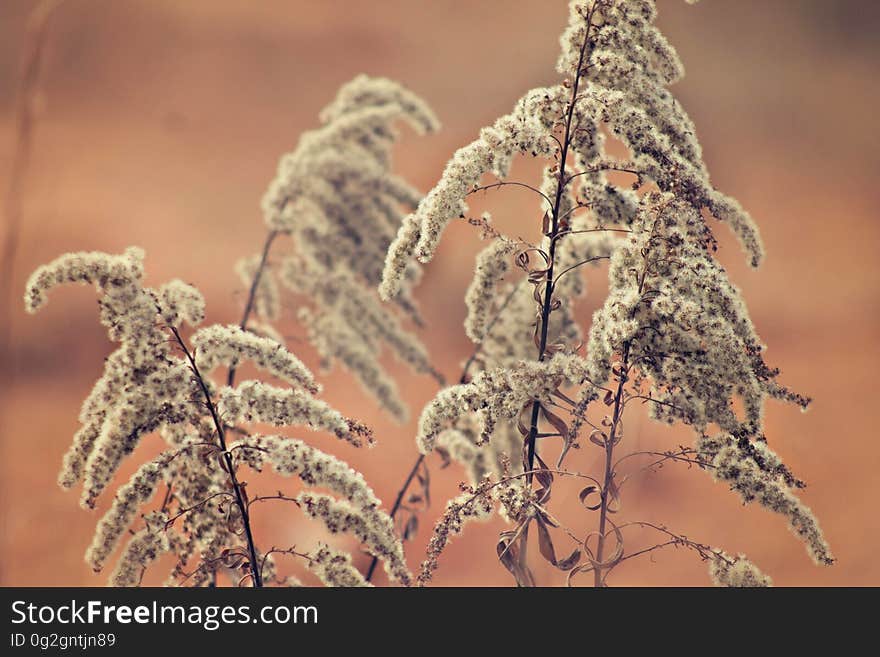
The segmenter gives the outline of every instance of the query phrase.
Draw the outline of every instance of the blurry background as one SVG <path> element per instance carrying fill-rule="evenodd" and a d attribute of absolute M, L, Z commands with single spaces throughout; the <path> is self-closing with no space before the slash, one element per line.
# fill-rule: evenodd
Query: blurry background
<path fill-rule="evenodd" d="M 568 15 L 564 0 L 408 1 L 66 0 L 50 25 L 32 165 L 25 189 L 23 228 L 12 281 L 17 298 L 31 270 L 65 251 L 146 248 L 149 284 L 179 277 L 200 287 L 209 302 L 209 321 L 238 321 L 243 294 L 231 265 L 260 247 L 264 233 L 258 202 L 281 154 L 293 146 L 342 83 L 361 72 L 397 78 L 428 100 L 445 125 L 439 135 L 419 139 L 408 133 L 397 155 L 397 168 L 423 189 L 431 188 L 451 153 L 512 105 L 525 89 L 553 82 L 558 38 Z M 809 485 L 802 497 L 815 511 L 840 562 L 831 568 L 816 568 L 780 517 L 748 507 L 705 473 L 675 465 L 641 479 L 623 498 L 626 518 L 650 520 L 730 552 L 745 552 L 780 585 L 879 585 L 880 459 L 873 391 L 880 348 L 878 181 L 880 148 L 877 126 L 880 8 L 869 0 L 707 0 L 692 8 L 677 0 L 660 0 L 660 25 L 682 56 L 688 75 L 675 91 L 696 123 L 715 184 L 741 200 L 762 226 L 769 257 L 760 271 L 749 271 L 723 225 L 721 257 L 744 296 L 783 382 L 816 399 L 808 414 L 770 402 L 767 413 L 769 442 Z M 98 517 L 77 507 L 78 493 L 63 493 L 54 482 L 61 458 L 77 426 L 77 412 L 109 352 L 90 288 L 66 288 L 36 317 L 0 309 L 11 332 L 12 353 L 0 354 L 0 515 L 0 583 L 7 585 L 98 585 L 107 577 L 91 573 L 82 558 Z M 443 371 L 453 378 L 471 348 L 462 331 L 463 296 L 480 243 L 473 228 L 451 228 L 418 293 L 430 326 L 423 334 Z M 375 427 L 380 445 L 368 452 L 341 449 L 324 437 L 315 442 L 352 461 L 389 505 L 414 456 L 414 420 L 404 427 L 390 424 L 344 373 L 324 377 L 329 402 Z M 29 0 L 1 0 L 0 5 L 0 178 L 4 189 L 11 162 L 15 94 Z M 494 557 L 500 522 L 472 525 L 445 553 L 435 583 L 505 585 L 512 581 Z M 685 550 L 668 550 L 620 566 L 610 583 L 631 585 L 708 584 L 705 566 Z M 257 536 L 266 544 L 310 546 L 321 533 L 292 509 L 266 506 L 255 510 Z M 463 475 L 454 466 L 441 472 L 432 459 L 434 503 L 408 550 L 412 567 L 418 566 L 431 524 Z M 486 199 L 501 222 L 534 235 L 538 215 L 533 200 L 506 190 Z M 690 441 L 690 433 L 633 421 L 627 437 L 642 445 L 669 447 Z M 434 392 L 432 383 L 396 369 L 415 416 Z M 602 296 L 601 274 L 580 311 L 586 321 Z M 575 527 L 591 529 L 595 519 L 575 509 L 565 517 Z M 576 456 L 580 469 L 590 468 L 598 455 L 585 448 Z M 576 490 L 553 496 L 557 506 L 576 506 Z M 540 584 L 560 583 L 561 575 L 538 567 Z M 308 347 L 292 343 L 310 365 L 317 364 Z M 647 546 L 652 536 L 634 534 L 631 547 Z M 294 340 L 300 330 L 289 320 L 282 328 Z M 139 454 L 155 451 L 158 441 L 152 437 Z"/>

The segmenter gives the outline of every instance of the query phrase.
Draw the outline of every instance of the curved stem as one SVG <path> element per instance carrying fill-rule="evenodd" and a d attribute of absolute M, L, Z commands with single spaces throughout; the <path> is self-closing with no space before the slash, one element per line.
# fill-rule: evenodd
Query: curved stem
<path fill-rule="evenodd" d="M 509 181 L 503 180 L 497 182 L 477 187 L 467 193 L 467 196 L 482 191 L 487 191 L 491 189 L 498 188 L 505 186 L 517 186 L 525 188 L 539 195 L 550 205 L 552 205 L 551 199 L 539 189 L 531 185 L 517 181 Z"/>
<path fill-rule="evenodd" d="M 581 261 L 565 269 L 553 279 L 552 287 L 555 287 L 559 280 L 566 274 L 582 266 L 600 260 L 610 260 L 610 256 L 606 256 L 595 256 Z"/>
<path fill-rule="evenodd" d="M 239 323 L 239 328 L 245 330 L 251 314 L 255 305 L 256 296 L 258 291 L 260 282 L 267 263 L 270 250 L 275 239 L 279 234 L 278 230 L 273 230 L 268 233 L 262 249 L 260 261 L 251 284 L 242 317 Z M 236 367 L 230 367 L 227 377 L 227 385 L 231 387 L 234 383 L 236 374 Z"/>
<path fill-rule="evenodd" d="M 187 347 L 176 327 L 169 327 L 181 349 L 189 362 L 197 382 L 203 395 L 217 432 L 219 445 L 222 450 L 225 463 L 235 495 L 235 500 L 240 512 L 245 532 L 250 560 L 250 569 L 253 582 L 255 587 L 262 587 L 262 578 L 257 557 L 257 551 L 252 532 L 248 507 L 244 499 L 235 471 L 231 453 L 227 450 L 224 425 L 220 418 L 206 383 L 199 370 L 194 357 Z"/>
<path fill-rule="evenodd" d="M 615 472 L 613 458 L 613 451 L 617 438 L 622 410 L 622 398 L 624 385 L 627 379 L 627 363 L 629 355 L 630 346 L 628 342 L 624 347 L 621 370 L 614 399 L 614 407 L 611 426 L 605 445 L 604 483 L 602 487 L 600 499 L 600 516 L 596 556 L 596 563 L 601 565 L 603 558 L 603 552 L 605 545 L 605 535 L 608 512 L 609 496 Z M 597 564 L 594 570 L 594 586 L 599 587 L 604 586 L 602 573 L 604 569 Z"/>
<path fill-rule="evenodd" d="M 398 493 L 389 514 L 392 521 L 401 506 L 403 498 L 421 466 L 424 462 L 425 458 L 425 454 L 420 454 L 410 471 L 404 483 Z M 365 576 L 366 581 L 370 581 L 374 573 L 378 563 L 378 557 L 373 556 Z"/>
<path fill-rule="evenodd" d="M 394 519 L 402 504 L 402 500 L 419 469 L 425 461 L 426 455 L 420 454 L 414 463 L 398 493 L 389 514 L 391 519 Z M 495 315 L 486 327 L 487 337 L 519 289 L 523 281 L 521 279 L 513 288 L 502 303 Z M 481 349 L 481 344 L 477 344 L 464 366 L 459 379 L 459 384 L 466 383 L 471 369 Z M 366 581 L 370 582 L 378 563 L 378 557 L 373 556 L 365 576 Z"/>
<path fill-rule="evenodd" d="M 615 472 L 615 465 L 613 461 L 613 450 L 618 438 L 621 416 L 625 406 L 623 398 L 623 387 L 628 379 L 630 368 L 629 359 L 632 341 L 627 341 L 623 343 L 621 363 L 619 369 L 617 389 L 614 398 L 614 407 L 609 435 L 605 442 L 606 453 L 604 483 L 601 494 L 600 519 L 597 547 L 596 562 L 601 565 L 605 540 L 605 530 L 608 512 L 608 495 Z M 638 278 L 638 296 L 642 295 L 651 264 L 646 257 L 644 267 Z M 598 565 L 594 570 L 594 586 L 599 587 L 604 586 L 603 571 L 609 570 L 613 565 L 604 569 Z"/>

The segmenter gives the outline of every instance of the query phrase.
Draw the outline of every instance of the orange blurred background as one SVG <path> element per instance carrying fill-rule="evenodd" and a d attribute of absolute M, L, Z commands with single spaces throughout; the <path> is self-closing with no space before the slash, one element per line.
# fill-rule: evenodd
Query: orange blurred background
<path fill-rule="evenodd" d="M 557 39 L 567 19 L 563 0 L 323 1 L 283 0 L 66 0 L 55 13 L 50 28 L 32 165 L 25 189 L 24 222 L 12 281 L 17 298 L 31 270 L 65 251 L 120 251 L 132 244 L 146 248 L 149 285 L 179 277 L 198 286 L 208 299 L 210 322 L 237 322 L 244 294 L 231 266 L 240 257 L 257 251 L 265 235 L 258 204 L 279 158 L 316 119 L 339 85 L 361 72 L 398 79 L 429 101 L 445 128 L 427 139 L 407 134 L 397 154 L 397 169 L 425 191 L 435 182 L 450 154 L 512 105 L 525 89 L 554 82 Z M 695 121 L 715 183 L 750 209 L 762 228 L 769 258 L 758 272 L 749 271 L 723 225 L 721 258 L 742 292 L 784 383 L 816 399 L 808 414 L 771 402 L 766 413 L 770 443 L 809 485 L 802 497 L 818 516 L 839 561 L 832 568 L 816 568 L 780 517 L 748 506 L 704 473 L 675 465 L 642 477 L 623 499 L 625 518 L 663 523 L 690 538 L 749 556 L 780 585 L 879 585 L 880 452 L 872 398 L 880 352 L 878 282 L 880 138 L 877 128 L 880 10 L 874 1 L 707 0 L 692 8 L 677 0 L 659 0 L 659 24 L 682 55 L 688 74 L 675 91 Z M 12 353 L 0 355 L 0 511 L 2 518 L 0 581 L 3 585 L 101 585 L 82 559 L 99 515 L 78 508 L 76 493 L 63 493 L 54 482 L 62 455 L 76 429 L 78 410 L 110 351 L 89 288 L 64 288 L 36 318 L 2 308 L 0 321 L 11 324 Z M 471 348 L 462 331 L 463 297 L 480 243 L 473 228 L 451 228 L 418 293 L 430 327 L 421 334 L 443 371 L 453 379 Z M 336 371 L 323 378 L 328 402 L 375 427 L 379 445 L 361 453 L 316 436 L 315 443 L 353 462 L 389 504 L 415 456 L 414 421 L 399 427 L 380 414 L 346 374 Z M 501 521 L 472 525 L 448 548 L 435 579 L 436 585 L 509 585 L 511 580 L 494 555 Z M 9 176 L 19 61 L 30 0 L 3 0 L 0 4 L 0 182 Z M 612 585 L 708 584 L 706 568 L 691 552 L 668 550 L 622 564 L 609 580 Z M 258 543 L 309 547 L 322 533 L 294 510 L 266 505 L 254 511 Z M 432 524 L 463 475 L 455 466 L 442 471 L 432 458 L 433 504 L 408 550 L 411 566 L 419 565 Z M 504 191 L 474 205 L 475 212 L 489 207 L 506 227 L 536 232 L 539 214 L 531 199 Z M 635 420 L 628 427 L 628 438 L 644 448 L 689 443 L 689 433 Z M 432 384 L 391 364 L 415 416 L 435 391 Z M 577 489 L 560 489 L 553 502 L 571 526 L 591 530 L 595 519 L 577 509 Z M 580 310 L 586 323 L 602 296 L 601 272 Z M 578 469 L 592 468 L 598 455 L 586 447 L 574 456 Z M 538 565 L 539 584 L 560 584 L 562 575 Z M 299 332 L 289 307 L 281 329 L 295 340 Z M 309 347 L 294 341 L 290 345 L 311 366 L 318 366 Z M 649 544 L 650 535 L 633 534 L 633 549 Z M 155 436 L 136 455 L 156 450 Z M 165 574 L 156 572 L 145 581 L 159 584 Z"/>

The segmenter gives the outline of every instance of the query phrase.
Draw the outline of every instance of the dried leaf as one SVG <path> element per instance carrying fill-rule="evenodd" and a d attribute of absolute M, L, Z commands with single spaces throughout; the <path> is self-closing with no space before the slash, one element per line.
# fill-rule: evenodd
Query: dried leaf
<path fill-rule="evenodd" d="M 591 495 L 600 493 L 598 487 L 594 485 L 589 485 L 582 489 L 579 494 L 579 500 L 582 505 L 589 510 L 593 511 L 598 510 L 601 506 L 601 500 L 595 505 L 588 504 L 586 501 Z"/>
<path fill-rule="evenodd" d="M 561 471 L 563 464 L 564 460 L 568 453 L 571 449 L 574 444 L 573 436 L 569 433 L 563 437 L 564 443 L 556 464 L 556 469 Z"/>
<path fill-rule="evenodd" d="M 571 432 L 565 421 L 542 405 L 540 405 L 540 409 L 544 417 L 562 437 L 566 436 Z"/>
<path fill-rule="evenodd" d="M 530 432 L 530 428 L 523 420 L 523 416 L 527 414 L 530 415 L 534 402 L 528 402 L 521 410 L 517 418 L 517 429 L 522 436 L 524 437 L 528 436 Z"/>
<path fill-rule="evenodd" d="M 499 559 L 508 571 L 513 575 L 517 585 L 527 587 L 534 586 L 534 580 L 530 570 L 523 562 L 521 545 L 527 538 L 527 525 L 521 525 L 515 530 L 505 531 L 500 534 L 500 540 L 496 547 Z"/>
<path fill-rule="evenodd" d="M 558 561 L 556 565 L 560 570 L 567 571 L 573 568 L 577 564 L 579 563 L 582 556 L 580 549 L 576 549 L 567 557 Z"/>
<path fill-rule="evenodd" d="M 423 461 L 418 475 L 418 480 L 422 488 L 422 494 L 424 498 L 425 507 L 430 507 L 431 503 L 430 486 L 430 471 L 425 461 Z"/>
<path fill-rule="evenodd" d="M 544 521 L 541 517 L 537 517 L 536 521 L 538 536 L 539 549 L 542 556 L 550 563 L 556 567 L 557 561 L 553 544 L 549 531 Z"/>
<path fill-rule="evenodd" d="M 528 279 L 530 283 L 534 284 L 538 284 L 542 282 L 546 279 L 547 273 L 547 269 L 538 269 L 536 270 L 532 270 L 529 272 Z"/>
<path fill-rule="evenodd" d="M 401 534 L 404 541 L 410 540 L 417 532 L 419 524 L 417 514 L 412 514 L 408 519 Z"/>
<path fill-rule="evenodd" d="M 436 446 L 434 450 L 437 454 L 438 453 L 441 459 L 440 469 L 445 469 L 451 464 L 452 460 L 448 450 L 440 446 Z"/>
<path fill-rule="evenodd" d="M 613 472 L 608 483 L 608 489 L 606 495 L 608 499 L 607 506 L 608 513 L 616 513 L 620 511 L 621 504 L 620 503 L 620 495 L 618 487 L 615 481 L 615 479 Z"/>
<path fill-rule="evenodd" d="M 548 490 L 552 484 L 554 479 L 553 475 L 545 463 L 538 454 L 534 454 L 539 466 L 536 470 L 535 477 L 538 482 L 543 488 Z"/>

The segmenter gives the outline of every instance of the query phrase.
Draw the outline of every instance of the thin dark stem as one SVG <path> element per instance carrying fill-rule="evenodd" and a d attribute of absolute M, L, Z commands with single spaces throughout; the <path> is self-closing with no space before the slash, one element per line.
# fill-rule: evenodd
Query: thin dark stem
<path fill-rule="evenodd" d="M 405 495 L 414 478 L 424 462 L 425 458 L 425 454 L 420 454 L 410 471 L 404 483 L 398 493 L 389 514 L 392 520 L 400 508 Z M 365 576 L 366 581 L 370 581 L 374 573 L 378 563 L 378 557 L 373 556 Z"/>
<path fill-rule="evenodd" d="M 610 259 L 610 256 L 595 256 L 579 262 L 567 268 L 560 273 L 556 277 L 552 282 L 552 286 L 555 287 L 559 280 L 566 274 L 584 265 L 600 260 L 606 260 Z"/>
<path fill-rule="evenodd" d="M 568 183 L 580 176 L 608 171 L 624 173 L 628 173 L 637 176 L 644 175 L 644 172 L 629 168 L 622 165 L 618 165 L 606 163 L 607 164 L 601 164 L 593 167 L 589 167 L 577 173 L 570 176 L 566 182 Z"/>
<path fill-rule="evenodd" d="M 602 562 L 609 502 L 609 494 L 612 486 L 615 473 L 613 458 L 613 452 L 620 423 L 622 408 L 621 402 L 625 383 L 627 379 L 627 363 L 629 355 L 630 345 L 626 342 L 623 352 L 622 365 L 620 371 L 616 393 L 614 399 L 614 407 L 611 425 L 608 436 L 605 442 L 605 451 L 604 480 L 600 497 L 600 516 L 596 556 L 596 565 L 594 569 L 594 586 L 599 587 L 603 586 L 603 574 Z"/>
<path fill-rule="evenodd" d="M 715 550 L 709 546 L 692 540 L 681 534 L 676 533 L 663 526 L 644 521 L 633 521 L 620 525 L 619 529 L 622 530 L 628 527 L 634 527 L 649 528 L 670 537 L 670 541 L 656 545 L 650 548 L 629 554 L 620 558 L 619 562 L 627 559 L 632 558 L 649 551 L 670 545 L 682 545 L 692 549 L 697 552 L 702 559 L 706 559 L 715 558 L 723 561 L 729 565 L 733 565 L 735 561 L 725 556 L 719 551 Z"/>
<path fill-rule="evenodd" d="M 600 501 L 600 521 L 598 533 L 596 560 L 597 565 L 594 569 L 594 586 L 599 587 L 604 586 L 602 560 L 608 511 L 609 493 L 615 473 L 615 465 L 613 461 L 613 450 L 618 437 L 621 415 L 625 406 L 625 402 L 622 398 L 624 385 L 628 379 L 630 367 L 629 361 L 631 341 L 623 343 L 621 363 L 619 367 L 618 382 L 616 393 L 614 397 L 614 407 L 611 426 L 608 437 L 605 442 L 606 455 L 604 481 Z M 651 263 L 646 260 L 644 268 L 639 276 L 638 295 L 642 295 Z"/>
<path fill-rule="evenodd" d="M 401 507 L 402 501 L 417 472 L 425 460 L 425 455 L 420 454 L 414 463 L 398 493 L 394 504 L 389 514 L 392 520 Z M 486 327 L 487 337 L 519 289 L 523 281 L 521 280 L 510 292 L 502 303 L 495 315 Z M 477 344 L 464 366 L 459 379 L 460 384 L 466 383 L 471 369 L 481 349 L 481 344 Z M 364 579 L 369 582 L 373 575 L 379 559 L 374 556 L 371 561 Z"/>
<path fill-rule="evenodd" d="M 634 231 L 628 229 L 608 228 L 601 227 L 603 228 L 559 231 L 552 239 L 557 240 L 565 236 L 582 234 L 600 232 L 611 232 L 630 233 Z"/>
<path fill-rule="evenodd" d="M 209 411 L 216 429 L 220 448 L 223 450 L 223 455 L 226 466 L 235 495 L 237 505 L 241 514 L 250 558 L 250 572 L 255 587 L 262 587 L 262 577 L 258 566 L 257 551 L 252 532 L 248 507 L 242 494 L 241 487 L 236 476 L 231 454 L 228 450 L 226 442 L 224 424 L 221 420 L 206 383 L 199 370 L 194 357 L 187 347 L 176 327 L 169 327 L 178 344 L 189 362 L 197 382 L 205 399 L 205 403 Z"/>
<path fill-rule="evenodd" d="M 245 330 L 251 314 L 255 305 L 256 296 L 258 291 L 260 282 L 267 263 L 270 250 L 275 239 L 279 234 L 278 230 L 273 230 L 268 233 L 262 249 L 261 258 L 251 284 L 242 317 L 239 323 L 239 327 L 243 330 Z M 230 367 L 227 377 L 227 385 L 231 387 L 234 383 L 236 374 L 236 367 Z"/>
<path fill-rule="evenodd" d="M 476 187 L 466 195 L 470 195 L 482 191 L 487 191 L 491 189 L 498 188 L 505 186 L 517 186 L 525 188 L 539 195 L 550 205 L 552 205 L 551 199 L 539 189 L 531 185 L 517 181 L 498 181 L 498 182 Z"/>
<path fill-rule="evenodd" d="M 572 92 L 566 116 L 564 135 L 560 157 L 555 200 L 553 204 L 552 226 L 550 234 L 549 261 L 546 278 L 546 284 L 541 311 L 541 323 L 540 340 L 538 348 L 538 362 L 545 359 L 554 288 L 555 253 L 558 242 L 555 238 L 560 226 L 560 210 L 564 189 L 567 184 L 566 171 L 568 152 L 571 144 L 572 124 L 578 91 L 581 81 L 584 59 L 587 54 L 590 39 L 589 27 L 580 51 L 577 69 L 572 86 Z M 540 408 L 540 402 L 534 401 L 532 408 L 529 432 L 527 438 L 527 458 L 526 469 L 531 472 L 534 468 L 536 441 Z M 595 9 L 594 4 L 588 17 L 588 26 L 592 26 L 592 16 Z M 526 481 L 531 484 L 532 479 L 530 475 Z"/>

